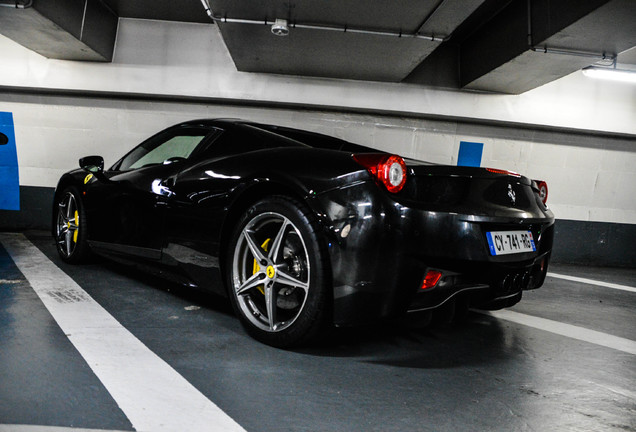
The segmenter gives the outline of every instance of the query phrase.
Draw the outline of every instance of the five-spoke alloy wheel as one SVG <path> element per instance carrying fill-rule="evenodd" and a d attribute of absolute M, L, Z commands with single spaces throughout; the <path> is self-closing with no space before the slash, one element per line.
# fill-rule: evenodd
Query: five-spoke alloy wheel
<path fill-rule="evenodd" d="M 55 236 L 58 253 L 63 260 L 70 263 L 77 263 L 82 261 L 89 255 L 88 246 L 86 240 L 86 221 L 83 206 L 76 188 L 68 188 L 61 193 L 60 198 L 55 207 L 56 214 L 55 231 Z"/>
<path fill-rule="evenodd" d="M 304 210 L 301 204 L 289 198 L 278 196 L 258 202 L 248 209 L 234 231 L 228 254 L 228 271 L 230 295 L 235 309 L 247 331 L 259 340 L 274 346 L 284 347 L 296 344 L 315 335 L 322 326 L 326 316 L 327 280 L 327 263 L 320 240 L 316 234 L 318 227 L 310 213 Z"/>

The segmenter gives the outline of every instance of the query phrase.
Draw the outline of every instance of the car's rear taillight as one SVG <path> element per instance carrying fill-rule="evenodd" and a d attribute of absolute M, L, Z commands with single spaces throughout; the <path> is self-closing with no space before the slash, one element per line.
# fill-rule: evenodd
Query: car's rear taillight
<path fill-rule="evenodd" d="M 443 274 L 439 271 L 433 270 L 429 270 L 426 274 L 424 278 L 420 288 L 423 290 L 431 288 L 437 285 Z"/>
<path fill-rule="evenodd" d="M 401 190 L 406 182 L 407 176 L 406 164 L 400 156 L 384 154 L 355 154 L 351 157 L 358 163 L 367 169 L 370 174 L 375 178 L 377 182 L 383 184 L 389 192 L 396 193 Z"/>
<path fill-rule="evenodd" d="M 536 184 L 539 191 L 540 198 L 544 204 L 546 204 L 548 196 L 548 187 L 546 182 L 545 181 L 537 180 L 533 180 Z"/>

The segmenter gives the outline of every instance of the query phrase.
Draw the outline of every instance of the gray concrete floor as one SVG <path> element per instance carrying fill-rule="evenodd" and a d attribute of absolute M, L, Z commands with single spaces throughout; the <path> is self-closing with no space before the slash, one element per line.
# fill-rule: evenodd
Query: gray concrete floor
<path fill-rule="evenodd" d="M 45 233 L 27 233 L 27 238 L 140 341 L 248 432 L 288 431 L 636 431 L 636 355 L 630 351 L 636 344 L 636 292 L 549 277 L 541 289 L 525 293 L 522 301 L 510 310 L 527 317 L 545 319 L 555 332 L 473 311 L 463 325 L 444 325 L 420 329 L 394 324 L 336 331 L 329 340 L 302 350 L 283 351 L 259 344 L 245 335 L 225 300 L 197 291 L 181 288 L 104 260 L 81 266 L 68 266 L 58 259 L 51 239 Z M 132 423 L 56 322 L 0 243 L 0 431 L 60 430 L 56 427 L 134 431 Z M 612 269 L 554 265 L 550 272 L 636 287 L 636 269 Z M 558 333 L 560 322 L 585 335 L 591 329 L 598 338 L 619 337 L 628 349 L 612 348 Z"/>

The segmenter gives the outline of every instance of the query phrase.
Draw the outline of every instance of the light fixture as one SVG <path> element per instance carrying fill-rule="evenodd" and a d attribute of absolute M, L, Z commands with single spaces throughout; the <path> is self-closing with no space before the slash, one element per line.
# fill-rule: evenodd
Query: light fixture
<path fill-rule="evenodd" d="M 271 31 L 274 35 L 279 36 L 287 36 L 289 33 L 289 29 L 287 24 L 287 20 L 283 19 L 276 19 L 274 23 L 271 28 Z"/>
<path fill-rule="evenodd" d="M 33 1 L 34 0 L 0 0 L 0 6 L 3 7 L 7 7 L 19 9 L 26 9 L 32 7 Z"/>
<path fill-rule="evenodd" d="M 591 66 L 583 69 L 583 74 L 588 77 L 598 79 L 610 80 L 614 81 L 630 83 L 636 83 L 636 71 L 621 69 L 593 66 Z"/>

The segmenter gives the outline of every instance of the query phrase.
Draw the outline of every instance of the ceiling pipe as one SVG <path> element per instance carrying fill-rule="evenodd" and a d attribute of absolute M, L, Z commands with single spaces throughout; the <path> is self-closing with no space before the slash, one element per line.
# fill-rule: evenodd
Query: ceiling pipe
<path fill-rule="evenodd" d="M 533 47 L 530 49 L 534 52 L 548 54 L 565 55 L 583 57 L 597 59 L 603 61 L 607 60 L 612 61 L 616 61 L 617 55 L 613 54 L 599 53 L 594 53 L 586 52 L 564 49 L 555 49 L 546 47 L 540 48 L 542 47 Z"/>
<path fill-rule="evenodd" d="M 306 29 L 328 31 L 345 32 L 360 34 L 395 37 L 402 38 L 410 38 L 421 39 L 438 42 L 443 42 L 448 40 L 449 36 L 444 36 L 426 35 L 418 33 L 405 33 L 401 31 L 380 31 L 358 28 L 353 28 L 345 26 L 318 25 L 297 23 L 292 22 L 287 25 L 291 28 Z M 215 22 L 264 25 L 275 25 L 276 21 L 267 19 L 261 20 L 257 20 L 233 18 L 228 18 L 223 16 L 215 15 L 211 9 L 208 0 L 201 0 L 204 8 L 208 16 Z"/>
<path fill-rule="evenodd" d="M 27 0 L 27 1 L 22 3 L 21 4 L 19 0 L 0 0 L 0 7 L 7 7 L 21 9 L 26 9 L 31 7 L 33 3 L 33 0 Z"/>

